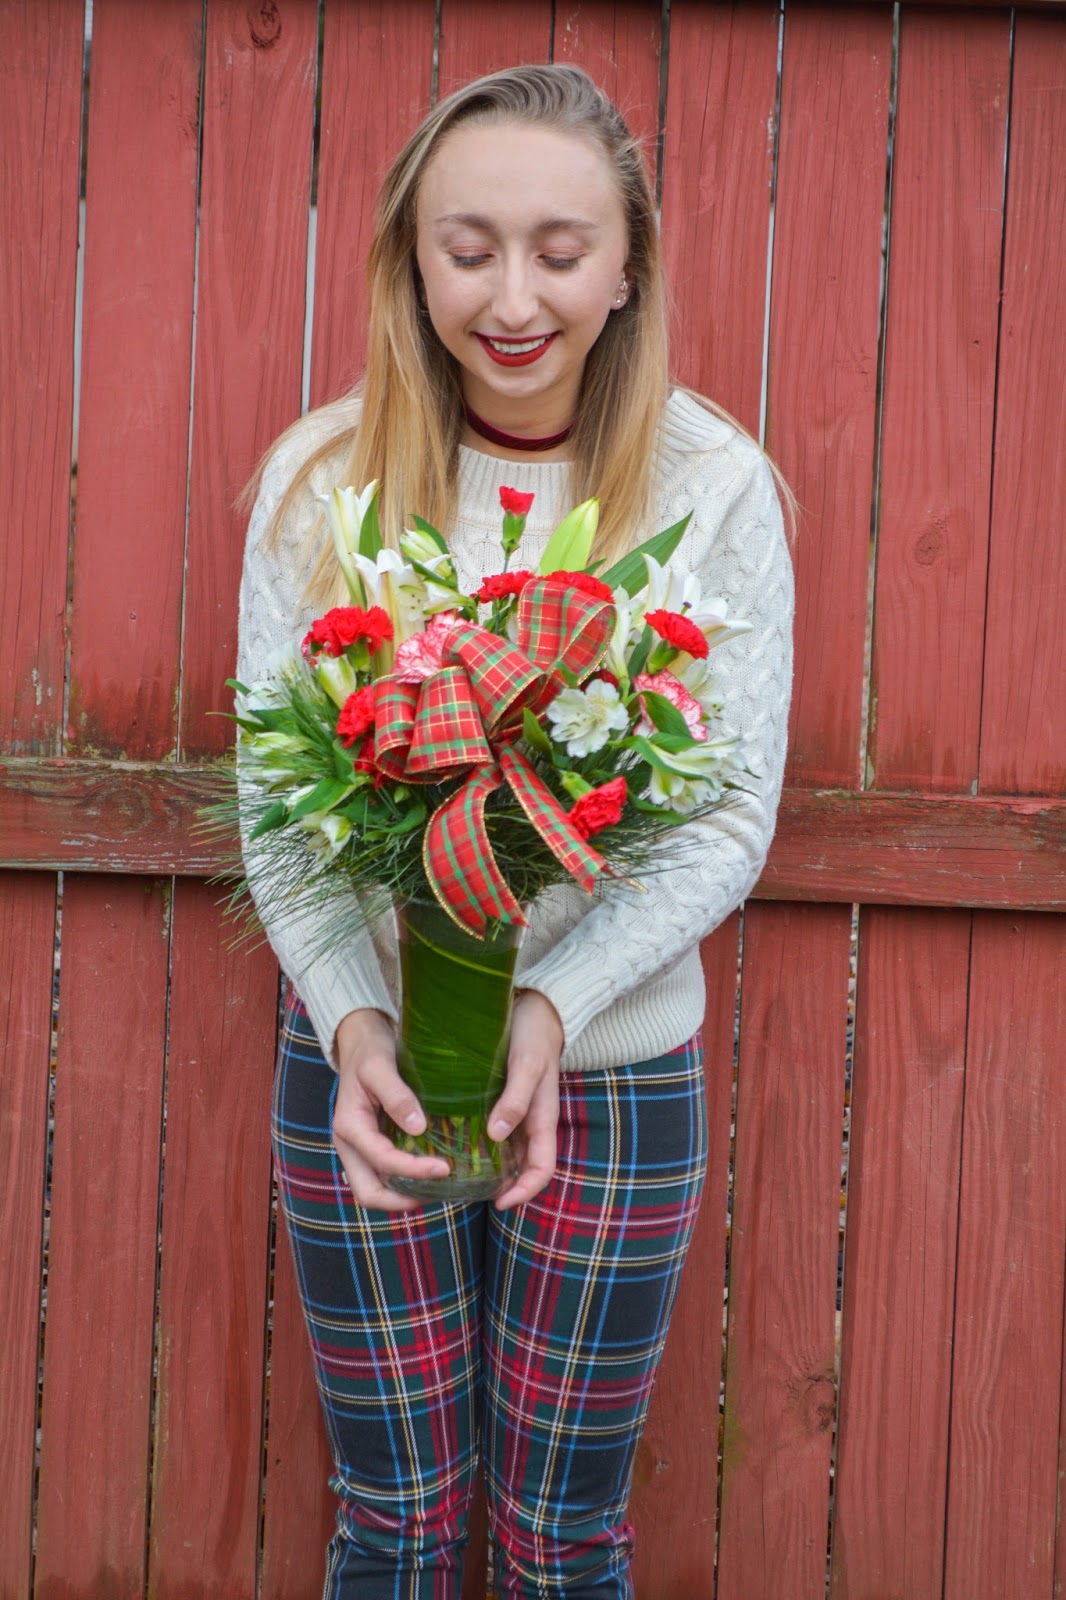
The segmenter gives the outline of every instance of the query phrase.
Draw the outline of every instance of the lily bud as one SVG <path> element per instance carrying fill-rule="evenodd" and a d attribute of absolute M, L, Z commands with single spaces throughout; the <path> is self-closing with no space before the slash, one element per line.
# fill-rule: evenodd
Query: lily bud
<path fill-rule="evenodd" d="M 338 708 L 343 708 L 348 698 L 358 687 L 357 677 L 354 667 L 345 654 L 337 657 L 332 656 L 326 651 L 320 651 L 314 659 L 314 671 L 317 678 Z"/>
<path fill-rule="evenodd" d="M 316 502 L 323 506 L 337 557 L 353 599 L 358 604 L 367 605 L 367 597 L 352 558 L 359 550 L 363 521 L 378 488 L 378 481 L 374 480 L 359 493 L 352 487 L 336 488 L 329 494 L 316 496 Z"/>

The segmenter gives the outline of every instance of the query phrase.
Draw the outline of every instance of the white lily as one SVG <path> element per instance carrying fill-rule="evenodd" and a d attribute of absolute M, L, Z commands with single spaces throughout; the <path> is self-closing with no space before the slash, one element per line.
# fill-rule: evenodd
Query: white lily
<path fill-rule="evenodd" d="M 454 565 L 449 551 L 441 549 L 432 537 L 421 530 L 405 529 L 400 539 L 401 550 L 410 562 L 416 562 L 427 570 L 435 574 L 439 582 L 424 580 L 427 604 L 427 610 L 434 610 L 454 604 L 455 598 L 459 591 Z"/>
<path fill-rule="evenodd" d="M 634 604 L 639 611 L 639 625 L 643 626 L 644 613 L 660 609 L 683 614 L 698 627 L 707 640 L 709 648 L 714 648 L 732 638 L 751 631 L 753 626 L 749 621 L 728 618 L 728 601 L 722 596 L 703 598 L 698 578 L 694 574 L 664 567 L 650 555 L 645 554 L 644 558 L 648 573 L 648 583 Z"/>
<path fill-rule="evenodd" d="M 397 550 L 382 548 L 374 560 L 359 554 L 353 555 L 353 561 L 367 595 L 366 606 L 378 605 L 386 610 L 394 625 L 394 646 L 422 628 L 426 614 L 426 584 Z"/>
<path fill-rule="evenodd" d="M 582 757 L 603 748 L 612 733 L 628 727 L 629 715 L 615 687 L 602 679 L 595 678 L 584 689 L 568 687 L 559 692 L 548 706 L 546 714 L 552 725 L 552 736 L 557 743 L 565 743 L 568 754 Z"/>
<path fill-rule="evenodd" d="M 358 552 L 363 520 L 378 487 L 378 480 L 373 480 L 358 493 L 353 487 L 335 488 L 328 494 L 315 496 L 316 502 L 323 506 L 338 559 L 354 599 L 361 600 L 358 577 L 352 559 Z"/>
<path fill-rule="evenodd" d="M 653 765 L 646 796 L 655 803 L 682 814 L 687 814 L 703 804 L 719 800 L 723 795 L 725 783 L 736 767 L 740 741 L 737 736 L 728 736 L 717 740 L 698 743 L 686 750 L 674 752 L 657 749 L 656 754 L 669 770 Z"/>

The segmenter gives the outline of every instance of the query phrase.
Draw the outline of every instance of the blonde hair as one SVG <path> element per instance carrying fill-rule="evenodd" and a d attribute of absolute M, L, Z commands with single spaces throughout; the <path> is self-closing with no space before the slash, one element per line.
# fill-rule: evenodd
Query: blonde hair
<path fill-rule="evenodd" d="M 570 445 L 571 498 L 575 503 L 595 494 L 602 505 L 594 555 L 609 563 L 649 533 L 661 419 L 669 392 L 666 298 L 655 199 L 639 143 L 610 99 L 578 66 L 526 66 L 478 77 L 436 106 L 396 157 L 381 186 L 367 267 L 370 304 L 366 369 L 355 389 L 314 413 L 326 437 L 304 461 L 274 510 L 266 542 L 276 543 L 291 506 L 304 494 L 315 467 L 330 460 L 338 482 L 360 486 L 378 477 L 381 535 L 394 550 L 413 511 L 446 532 L 455 524 L 463 406 L 458 363 L 439 340 L 421 300 L 415 252 L 419 181 L 452 128 L 498 122 L 526 123 L 582 137 L 601 149 L 615 177 L 627 228 L 626 277 L 631 287 L 625 306 L 613 311 L 586 359 Z M 317 555 L 305 595 L 316 607 L 345 602 L 346 594 L 318 517 L 307 528 L 307 564 Z M 244 494 L 250 500 L 273 450 L 304 425 L 301 418 L 268 452 Z M 744 433 L 738 421 L 702 395 L 692 397 Z M 790 521 L 794 503 L 782 477 L 770 461 Z"/>
<path fill-rule="evenodd" d="M 416 254 L 416 207 L 421 176 L 446 135 L 458 126 L 506 121 L 542 126 L 591 140 L 603 152 L 615 177 L 627 224 L 626 276 L 631 286 L 627 303 L 611 314 L 586 360 L 570 442 L 573 502 L 596 494 L 602 505 L 595 554 L 609 562 L 648 534 L 652 507 L 655 451 L 669 388 L 666 299 L 654 196 L 641 149 L 616 107 L 582 70 L 568 65 L 518 66 L 479 78 L 447 97 L 429 114 L 392 163 L 380 190 L 368 263 L 369 317 L 366 369 L 355 390 L 315 413 L 328 432 L 324 442 L 305 459 L 274 511 L 268 538 L 275 542 L 285 517 L 317 465 L 328 459 L 337 461 L 340 483 L 380 482 L 379 511 L 383 542 L 395 549 L 406 521 L 416 512 L 446 532 L 455 524 L 458 492 L 458 451 L 463 419 L 459 366 L 438 338 L 420 298 Z M 319 555 L 308 582 L 307 596 L 317 605 L 342 600 L 330 548 L 317 518 L 307 533 Z M 740 429 L 734 417 L 700 395 L 699 402 Z M 769 463 L 791 509 L 795 504 L 778 470 Z"/>

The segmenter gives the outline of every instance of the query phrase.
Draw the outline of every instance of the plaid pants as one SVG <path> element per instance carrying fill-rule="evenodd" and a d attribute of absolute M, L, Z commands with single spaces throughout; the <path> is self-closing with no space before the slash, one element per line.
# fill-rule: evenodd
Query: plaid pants
<path fill-rule="evenodd" d="M 466 1522 L 479 1456 L 483 1461 L 499 1592 L 509 1600 L 620 1600 L 633 1594 L 630 1568 L 634 1532 L 625 1518 L 633 1464 L 702 1188 L 706 1159 L 700 1038 L 661 1058 L 562 1078 L 558 1166 L 551 1184 L 524 1206 L 500 1214 L 489 1204 L 428 1204 L 400 1216 L 354 1204 L 330 1136 L 336 1083 L 297 998 L 286 1009 L 274 1104 L 273 1140 L 281 1195 L 335 1468 L 330 1481 L 339 1498 L 336 1533 L 327 1550 L 326 1600 L 458 1600 Z"/>

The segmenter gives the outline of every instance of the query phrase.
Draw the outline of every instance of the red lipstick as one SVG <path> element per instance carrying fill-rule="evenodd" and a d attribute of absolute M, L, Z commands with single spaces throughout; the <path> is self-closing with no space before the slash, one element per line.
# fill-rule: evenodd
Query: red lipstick
<path fill-rule="evenodd" d="M 477 333 L 476 335 L 489 357 L 497 364 L 508 367 L 518 367 L 528 365 L 539 359 L 550 347 L 557 335 L 553 333 L 544 336 L 542 340 L 529 345 L 526 349 L 506 353 L 496 348 L 487 336 Z M 496 339 L 495 344 L 517 345 L 528 344 L 526 340 Z"/>

